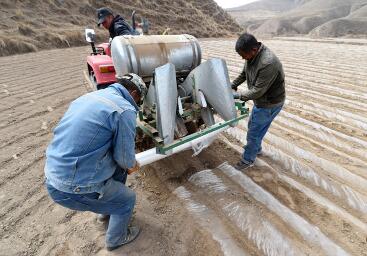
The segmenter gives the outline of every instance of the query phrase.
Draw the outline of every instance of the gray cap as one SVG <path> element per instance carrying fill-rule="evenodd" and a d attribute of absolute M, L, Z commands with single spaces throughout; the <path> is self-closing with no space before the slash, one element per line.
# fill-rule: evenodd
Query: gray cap
<path fill-rule="evenodd" d="M 113 12 L 108 8 L 105 7 L 97 9 L 97 15 L 98 23 L 97 21 L 98 26 L 104 22 L 107 16 L 108 17 L 109 15 L 113 15 Z"/>
<path fill-rule="evenodd" d="M 116 77 L 118 81 L 124 79 L 129 81 L 133 83 L 139 92 L 141 96 L 141 100 L 142 102 L 144 98 L 147 93 L 148 90 L 145 83 L 141 77 L 136 74 L 132 73 L 127 73 L 129 74 L 126 74 L 120 78 L 118 77 Z"/>

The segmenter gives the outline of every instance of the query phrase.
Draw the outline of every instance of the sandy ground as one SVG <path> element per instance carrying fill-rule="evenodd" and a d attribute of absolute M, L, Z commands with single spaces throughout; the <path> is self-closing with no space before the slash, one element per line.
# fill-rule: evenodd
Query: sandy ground
<path fill-rule="evenodd" d="M 52 136 L 52 130 L 72 100 L 87 92 L 82 73 L 89 47 L 57 50 L 0 58 L 0 222 L 0 255 L 367 255 L 367 64 L 367 45 L 360 45 L 278 40 L 264 42 L 281 58 L 286 71 L 288 100 L 281 114 L 274 123 L 264 141 L 262 154 L 253 168 L 244 174 L 231 167 L 239 159 L 246 132 L 246 121 L 222 136 L 196 158 L 189 150 L 143 168 L 141 172 L 129 177 L 128 183 L 137 193 L 137 203 L 133 222 L 142 227 L 142 233 L 135 242 L 111 253 L 104 249 L 105 225 L 96 222 L 94 213 L 70 211 L 55 204 L 48 198 L 43 183 L 44 151 Z M 226 59 L 231 79 L 242 69 L 243 62 L 233 51 L 233 40 L 202 40 L 203 58 L 220 57 Z"/>

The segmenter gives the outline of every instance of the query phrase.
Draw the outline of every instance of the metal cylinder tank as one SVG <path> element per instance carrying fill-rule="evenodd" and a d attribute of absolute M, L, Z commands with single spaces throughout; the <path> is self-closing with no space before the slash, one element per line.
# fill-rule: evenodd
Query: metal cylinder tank
<path fill-rule="evenodd" d="M 145 81 L 150 80 L 155 69 L 156 68 L 170 62 L 175 66 L 178 76 L 185 76 L 201 63 L 201 49 L 197 39 L 190 35 L 150 35 L 148 36 L 119 36 L 114 38 L 111 45 L 111 53 L 113 62 L 116 72 L 116 78 L 120 77 L 128 73 L 135 73 L 142 77 Z"/>

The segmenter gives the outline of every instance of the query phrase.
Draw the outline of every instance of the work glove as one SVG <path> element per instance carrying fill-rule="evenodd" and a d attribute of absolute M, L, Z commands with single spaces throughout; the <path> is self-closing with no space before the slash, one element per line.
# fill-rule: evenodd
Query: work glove
<path fill-rule="evenodd" d="M 237 91 L 238 85 L 233 85 L 235 84 L 231 83 L 231 88 L 236 91 Z"/>
<path fill-rule="evenodd" d="M 136 162 L 135 166 L 127 170 L 128 175 L 129 175 L 140 170 L 140 166 L 138 162 L 136 160 Z"/>

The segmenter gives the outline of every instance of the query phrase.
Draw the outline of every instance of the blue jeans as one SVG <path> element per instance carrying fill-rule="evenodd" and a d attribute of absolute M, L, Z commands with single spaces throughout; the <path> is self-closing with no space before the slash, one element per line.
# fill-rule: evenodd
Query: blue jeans
<path fill-rule="evenodd" d="M 272 108 L 257 108 L 255 105 L 252 110 L 248 124 L 247 140 L 247 144 L 244 148 L 244 152 L 242 157 L 242 161 L 246 163 L 253 163 L 255 160 L 257 155 L 261 150 L 261 144 L 263 139 L 271 124 L 274 119 L 282 109 L 283 106 L 284 105 Z"/>
<path fill-rule="evenodd" d="M 110 215 L 108 227 L 106 234 L 106 245 L 109 247 L 113 247 L 121 244 L 121 242 L 126 238 L 128 225 L 132 215 L 135 204 L 136 198 L 135 192 L 126 186 L 124 184 L 128 173 L 118 168 L 117 169 L 114 175 L 111 179 L 107 180 L 100 193 L 76 194 L 66 193 L 56 189 L 46 181 L 46 186 L 49 194 L 53 201 L 69 209 L 81 211 L 89 211 L 101 214 Z"/>

